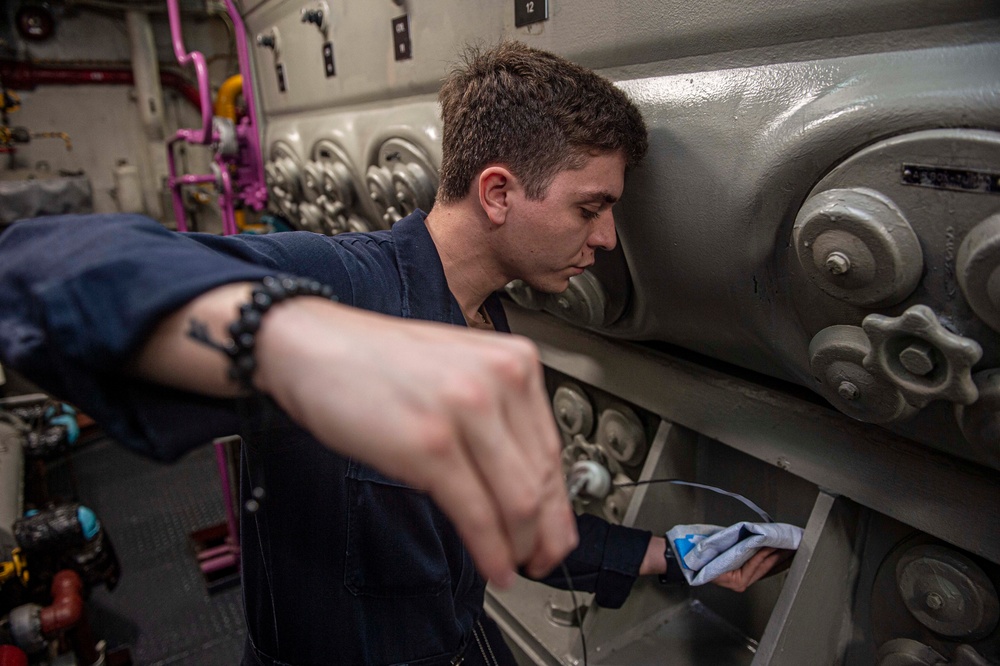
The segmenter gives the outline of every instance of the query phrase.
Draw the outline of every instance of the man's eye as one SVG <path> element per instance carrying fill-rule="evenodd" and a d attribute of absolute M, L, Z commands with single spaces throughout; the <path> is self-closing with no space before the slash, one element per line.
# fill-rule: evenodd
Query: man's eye
<path fill-rule="evenodd" d="M 594 211 L 585 208 L 581 208 L 581 214 L 584 219 L 588 220 L 592 220 L 596 219 L 599 215 L 599 211 Z"/>

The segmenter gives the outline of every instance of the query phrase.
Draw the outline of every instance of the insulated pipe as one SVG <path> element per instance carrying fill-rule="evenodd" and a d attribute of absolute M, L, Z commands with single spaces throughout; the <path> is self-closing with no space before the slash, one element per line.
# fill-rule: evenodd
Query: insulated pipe
<path fill-rule="evenodd" d="M 79 85 L 90 84 L 135 85 L 133 72 L 125 69 L 102 68 L 98 69 L 70 68 L 60 68 L 31 65 L 27 63 L 0 63 L 0 76 L 6 88 L 13 90 L 33 90 L 40 85 Z M 199 94 L 197 88 L 189 83 L 186 79 L 175 72 L 167 71 L 160 71 L 159 76 L 163 86 L 174 89 L 196 108 L 201 107 Z"/>
<path fill-rule="evenodd" d="M 53 602 L 48 606 L 41 608 L 39 615 L 42 633 L 47 636 L 51 636 L 60 631 L 74 626 L 78 623 L 83 613 L 82 582 L 78 574 L 70 570 L 61 570 L 55 575 L 51 587 Z"/>
<path fill-rule="evenodd" d="M 235 102 L 237 97 L 242 93 L 243 83 L 243 76 L 238 74 L 228 78 L 220 87 L 217 93 L 214 108 L 215 115 L 227 118 L 235 122 L 237 118 Z"/>
<path fill-rule="evenodd" d="M 232 121 L 235 128 L 237 119 L 236 98 L 242 94 L 243 86 L 243 76 L 238 74 L 228 78 L 220 87 L 216 95 L 214 106 L 214 112 L 216 116 L 226 118 Z M 233 229 L 231 233 L 236 233 L 245 227 L 245 212 L 241 210 L 233 210 Z M 224 210 L 224 214 L 229 213 Z"/>
<path fill-rule="evenodd" d="M 200 107 L 202 120 L 201 129 L 179 129 L 175 137 L 191 143 L 206 145 L 212 142 L 212 127 L 211 99 L 207 63 L 202 53 L 196 51 L 188 53 L 184 44 L 181 32 L 181 20 L 178 0 L 168 0 L 167 4 L 173 49 L 178 62 L 183 66 L 193 64 L 195 69 L 200 98 Z"/>
<path fill-rule="evenodd" d="M 137 11 L 126 11 L 126 22 L 131 52 L 131 61 L 139 111 L 147 136 L 151 140 L 162 140 L 164 136 L 164 123 L 162 91 L 155 42 L 148 14 Z"/>
<path fill-rule="evenodd" d="M 242 189 L 243 201 L 256 210 L 262 210 L 267 203 L 267 190 L 265 182 L 263 155 L 261 146 L 255 95 L 251 73 L 252 72 L 247 43 L 247 31 L 241 15 L 232 0 L 223 0 L 233 24 L 237 53 L 240 70 L 244 76 L 242 93 L 247 109 L 248 124 L 245 135 L 248 144 L 252 169 L 250 175 L 250 182 Z"/>

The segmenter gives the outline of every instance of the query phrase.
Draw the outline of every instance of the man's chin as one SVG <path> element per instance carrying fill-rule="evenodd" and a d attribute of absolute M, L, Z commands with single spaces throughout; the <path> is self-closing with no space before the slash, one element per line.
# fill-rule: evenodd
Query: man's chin
<path fill-rule="evenodd" d="M 555 279 L 542 283 L 528 284 L 532 289 L 537 292 L 550 295 L 554 295 L 559 294 L 567 290 L 569 286 L 569 281 L 568 277 L 563 279 Z"/>

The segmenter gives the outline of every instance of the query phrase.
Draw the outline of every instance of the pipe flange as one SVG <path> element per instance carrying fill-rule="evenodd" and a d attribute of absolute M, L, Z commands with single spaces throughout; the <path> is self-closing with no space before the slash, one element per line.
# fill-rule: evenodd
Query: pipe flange
<path fill-rule="evenodd" d="M 982 347 L 976 342 L 948 331 L 929 307 L 915 304 L 897 318 L 874 314 L 867 316 L 861 324 L 871 344 L 871 351 L 864 357 L 863 366 L 871 373 L 895 384 L 909 404 L 922 408 L 933 400 L 946 400 L 965 405 L 973 404 L 978 399 L 978 390 L 971 376 L 971 367 L 982 357 Z"/>
<path fill-rule="evenodd" d="M 872 307 L 892 305 L 900 302 L 908 296 L 918 284 L 923 268 L 923 257 L 918 238 L 901 211 L 892 201 L 880 193 L 866 188 L 830 189 L 810 197 L 802 206 L 793 227 L 793 241 L 798 260 L 807 277 L 827 294 L 853 305 Z"/>
<path fill-rule="evenodd" d="M 409 215 L 417 209 L 428 210 L 432 207 L 435 196 L 435 187 L 421 165 L 414 163 L 407 164 L 397 163 L 391 168 L 394 193 L 399 211 L 404 216 Z"/>
<path fill-rule="evenodd" d="M 989 217 L 975 227 L 967 234 L 958 251 L 956 262 L 956 274 L 961 289 L 973 311 L 987 324 L 996 331 L 1000 331 L 1000 213 Z"/>
<path fill-rule="evenodd" d="M 954 639 L 974 641 L 989 635 L 996 627 L 1000 618 L 1000 603 L 997 592 L 990 579 L 972 560 L 955 550 L 937 545 L 914 546 L 901 557 L 896 566 L 896 578 L 898 590 L 907 609 L 916 620 L 935 633 Z"/>
<path fill-rule="evenodd" d="M 863 360 L 870 352 L 871 348 L 868 338 L 860 327 L 837 325 L 821 330 L 809 344 L 810 369 L 814 377 L 822 386 L 821 392 L 837 409 L 851 417 L 864 422 L 884 424 L 902 421 L 911 417 L 918 411 L 906 402 L 902 394 L 892 382 L 871 373 L 863 365 Z"/>
<path fill-rule="evenodd" d="M 220 116 L 213 116 L 212 121 L 212 132 L 216 139 L 213 143 L 213 150 L 219 155 L 226 157 L 234 157 L 238 154 L 239 145 L 235 125 L 231 119 Z"/>
<path fill-rule="evenodd" d="M 955 416 L 960 428 L 966 439 L 985 455 L 987 463 L 996 468 L 1000 468 L 1000 367 L 976 373 L 972 377 L 979 394 L 979 399 L 971 405 L 965 406 L 958 403 L 955 407 Z"/>
<path fill-rule="evenodd" d="M 598 422 L 597 430 L 595 434 L 595 443 L 611 457 L 622 464 L 631 466 L 639 464 L 645 457 L 647 450 L 647 445 L 644 428 L 640 420 L 633 410 L 623 405 L 602 410 Z"/>
<path fill-rule="evenodd" d="M 428 211 L 432 208 L 438 184 L 437 171 L 426 152 L 411 142 L 395 136 L 383 142 L 377 152 L 374 162 L 366 171 L 366 179 L 370 195 L 387 227 L 418 208 Z"/>
<path fill-rule="evenodd" d="M 345 151 L 332 141 L 328 139 L 322 139 L 315 144 L 312 151 L 312 159 L 322 166 L 322 193 L 331 199 L 339 201 L 349 208 L 355 206 L 358 200 L 358 181 L 351 166 L 351 162 Z"/>
<path fill-rule="evenodd" d="M 587 438 L 593 429 L 594 419 L 594 413 L 592 405 L 584 392 L 576 385 L 569 383 L 564 383 L 556 390 L 553 397 L 553 409 L 558 427 L 562 432 L 571 437 L 579 434 Z"/>
<path fill-rule="evenodd" d="M 370 197 L 374 204 L 386 229 L 403 218 L 396 206 L 391 172 L 386 168 L 375 165 L 371 165 L 368 169 L 366 175 L 366 182 Z"/>
<path fill-rule="evenodd" d="M 324 196 L 324 166 L 316 161 L 310 160 L 305 163 L 302 172 L 302 184 L 303 196 L 307 201 L 318 204 L 320 197 Z"/>
<path fill-rule="evenodd" d="M 270 198 L 284 213 L 290 205 L 296 205 L 302 197 L 302 170 L 298 160 L 291 149 L 279 142 L 274 145 L 271 150 L 271 158 L 265 166 L 265 182 L 268 188 Z"/>
<path fill-rule="evenodd" d="M 606 291 L 598 278 L 587 269 L 582 274 L 571 277 L 566 290 L 561 293 L 550 296 L 547 300 L 546 309 L 564 320 L 586 327 L 598 327 L 606 324 L 608 297 Z"/>

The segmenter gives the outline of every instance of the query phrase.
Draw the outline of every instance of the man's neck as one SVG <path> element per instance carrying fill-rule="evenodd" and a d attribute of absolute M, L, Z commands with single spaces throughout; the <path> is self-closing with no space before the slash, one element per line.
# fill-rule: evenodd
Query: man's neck
<path fill-rule="evenodd" d="M 471 206 L 464 201 L 445 205 L 435 205 L 427 217 L 425 223 L 440 257 L 449 288 L 469 323 L 479 321 L 482 305 L 490 294 L 505 285 L 507 281 L 493 251 L 491 234 L 494 230 L 480 208 Z"/>

